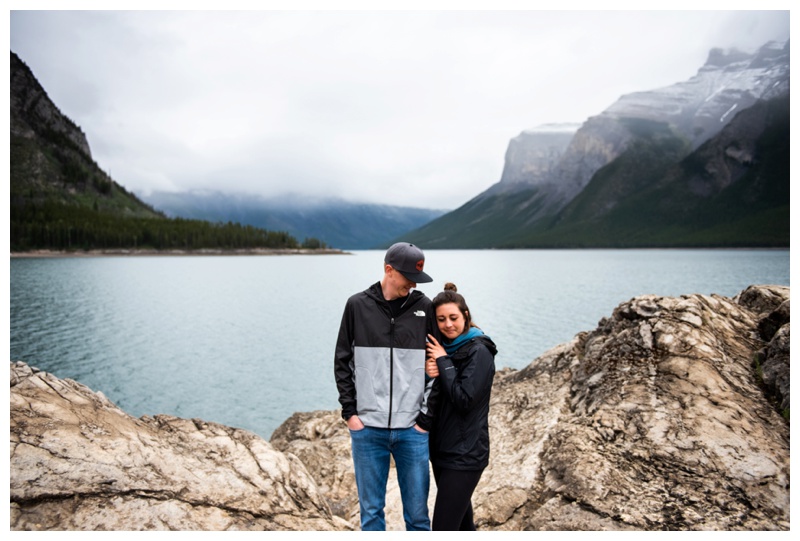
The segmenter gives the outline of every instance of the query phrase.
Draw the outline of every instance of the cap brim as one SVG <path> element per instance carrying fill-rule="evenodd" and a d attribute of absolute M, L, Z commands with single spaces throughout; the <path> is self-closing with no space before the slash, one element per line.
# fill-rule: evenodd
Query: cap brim
<path fill-rule="evenodd" d="M 403 276 L 407 279 L 415 283 L 428 283 L 434 281 L 430 276 L 423 272 L 413 273 L 404 272 L 400 271 Z"/>

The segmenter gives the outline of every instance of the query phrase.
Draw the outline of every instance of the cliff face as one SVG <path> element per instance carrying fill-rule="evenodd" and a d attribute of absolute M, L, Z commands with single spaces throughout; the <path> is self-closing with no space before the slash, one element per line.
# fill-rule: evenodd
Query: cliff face
<path fill-rule="evenodd" d="M 565 152 L 574 146 L 575 139 L 581 139 L 575 134 L 581 126 L 576 124 L 554 124 L 541 126 L 533 130 L 524 131 L 510 141 L 505 156 L 504 167 L 500 181 L 472 200 L 467 206 L 478 206 L 490 199 L 501 202 L 501 208 L 495 208 L 489 213 L 486 208 L 479 209 L 478 214 L 491 213 L 506 215 L 507 211 L 517 212 L 516 206 L 519 196 L 526 201 L 524 206 L 539 209 L 533 212 L 534 219 L 546 214 L 553 208 L 561 208 L 574 193 L 570 194 L 563 188 L 568 184 L 560 178 Z M 513 203 L 507 206 L 504 199 L 511 199 Z"/>
<path fill-rule="evenodd" d="M 545 125 L 533 130 L 525 131 L 510 141 L 506 152 L 503 172 L 499 183 L 506 186 L 519 183 L 538 184 L 549 182 L 555 169 L 565 150 L 580 126 L 576 124 L 561 124 L 559 125 Z"/>
<path fill-rule="evenodd" d="M 491 459 L 472 500 L 479 530 L 789 530 L 789 288 L 754 285 L 733 298 L 698 295 L 675 297 L 641 296 L 619 305 L 597 328 L 549 351 L 522 370 L 497 373 L 490 410 Z M 269 444 L 247 432 L 201 421 L 162 416 L 134 419 L 78 383 L 56 379 L 19 363 L 11 365 L 11 529 L 208 529 L 282 529 L 299 530 L 358 529 L 358 506 L 347 430 L 336 410 L 295 414 L 275 431 Z M 393 471 L 387 498 L 387 528 L 402 529 L 402 508 Z"/>
<path fill-rule="evenodd" d="M 36 138 L 39 133 L 47 133 L 62 137 L 69 141 L 76 149 L 87 157 L 91 157 L 90 147 L 83 131 L 61 112 L 48 96 L 29 68 L 12 52 L 10 56 L 11 67 L 10 72 L 11 135 L 32 139 Z"/>

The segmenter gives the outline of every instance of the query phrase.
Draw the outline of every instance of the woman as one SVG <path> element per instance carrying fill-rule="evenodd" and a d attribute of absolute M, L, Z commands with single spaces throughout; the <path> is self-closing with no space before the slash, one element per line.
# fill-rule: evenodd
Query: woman
<path fill-rule="evenodd" d="M 434 297 L 432 303 L 442 340 L 442 345 L 432 335 L 428 336 L 426 374 L 436 379 L 437 396 L 434 402 L 433 424 L 429 435 L 430 455 L 437 491 L 432 524 L 432 530 L 475 530 L 471 497 L 489 460 L 489 440 L 488 415 L 491 390 L 495 369 L 494 360 L 497 350 L 494 342 L 474 324 L 463 296 L 458 294 L 455 284 L 447 283 L 443 291 Z"/>

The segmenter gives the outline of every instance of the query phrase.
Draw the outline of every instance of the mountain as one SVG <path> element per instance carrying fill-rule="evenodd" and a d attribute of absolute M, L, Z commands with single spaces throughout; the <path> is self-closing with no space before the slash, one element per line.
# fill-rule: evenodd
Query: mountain
<path fill-rule="evenodd" d="M 768 43 L 753 54 L 712 49 L 704 66 L 690 80 L 660 89 L 626 95 L 598 115 L 588 119 L 564 143 L 568 126 L 545 126 L 520 135 L 509 144 L 501 180 L 459 208 L 404 236 L 427 248 L 702 246 L 789 246 L 789 44 Z"/>
<path fill-rule="evenodd" d="M 53 103 L 27 66 L 14 52 L 10 54 L 10 153 L 11 201 L 12 209 L 49 200 L 66 204 L 95 206 L 99 209 L 131 216 L 156 218 L 163 216 L 111 179 L 94 161 L 85 133 Z"/>
<path fill-rule="evenodd" d="M 377 247 L 407 231 L 416 229 L 447 211 L 355 203 L 334 199 L 327 200 L 299 197 L 263 198 L 246 195 L 193 192 L 184 194 L 156 193 L 141 199 L 117 183 L 93 160 L 86 134 L 54 104 L 27 65 L 11 51 L 11 244 L 14 251 L 38 248 L 81 249 L 136 247 L 170 248 L 263 247 L 298 247 L 297 239 L 303 239 L 303 247 L 335 246 L 345 249 L 365 249 Z"/>
<path fill-rule="evenodd" d="M 163 249 L 205 249 L 300 248 L 296 239 L 282 231 L 269 231 L 239 224 L 214 224 L 206 221 L 171 219 L 144 202 L 113 180 L 93 159 L 86 135 L 77 124 L 62 113 L 49 97 L 28 66 L 12 51 L 10 55 L 10 243 L 12 251 L 28 251 L 34 249 L 72 250 L 136 248 Z M 318 240 L 312 238 L 303 243 L 304 248 L 324 248 Z"/>
<path fill-rule="evenodd" d="M 415 229 L 444 214 L 446 210 L 436 210 L 349 202 L 338 199 L 325 199 L 294 195 L 270 198 L 241 194 L 193 191 L 179 193 L 155 192 L 142 198 L 150 204 L 165 212 L 168 216 L 208 220 L 214 222 L 236 222 L 266 229 L 284 231 L 299 239 L 310 237 L 319 239 L 327 245 L 343 249 L 368 249 L 378 247 L 408 231 Z"/>
<path fill-rule="evenodd" d="M 687 140 L 677 137 L 665 126 L 640 136 L 614 161 L 597 172 L 585 189 L 568 204 L 548 226 L 532 230 L 511 240 L 511 243 L 580 246 L 595 245 L 637 247 L 657 246 L 666 247 L 693 246 L 740 247 L 789 245 L 789 132 L 789 99 L 787 95 L 767 101 L 761 101 L 737 114 L 719 133 L 681 159 Z"/>

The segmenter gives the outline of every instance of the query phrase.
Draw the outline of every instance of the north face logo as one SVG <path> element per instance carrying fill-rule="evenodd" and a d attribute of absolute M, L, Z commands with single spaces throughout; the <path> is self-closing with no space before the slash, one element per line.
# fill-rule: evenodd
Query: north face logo
<path fill-rule="evenodd" d="M 421 310 L 418 310 L 414 312 L 414 315 L 419 317 L 423 317 L 425 316 L 425 312 Z"/>

